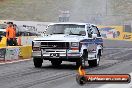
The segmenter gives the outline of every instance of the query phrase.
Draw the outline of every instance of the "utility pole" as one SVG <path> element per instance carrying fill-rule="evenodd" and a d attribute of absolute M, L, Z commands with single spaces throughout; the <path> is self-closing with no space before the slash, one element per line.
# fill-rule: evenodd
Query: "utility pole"
<path fill-rule="evenodd" d="M 107 17 L 108 13 L 108 0 L 106 0 L 106 4 L 105 2 L 106 6 L 105 5 L 106 10 L 106 13 L 105 13 Z"/>

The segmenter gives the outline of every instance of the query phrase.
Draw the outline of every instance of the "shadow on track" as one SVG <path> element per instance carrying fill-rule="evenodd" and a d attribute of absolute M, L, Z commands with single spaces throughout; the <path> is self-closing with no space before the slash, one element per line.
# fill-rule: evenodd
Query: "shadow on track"
<path fill-rule="evenodd" d="M 46 65 L 48 66 L 42 66 L 42 69 L 47 69 L 48 71 L 48 69 L 61 70 L 78 70 L 78 67 L 74 64 L 62 64 L 58 66 Z M 85 69 L 88 69 L 92 67 L 86 66 Z"/>

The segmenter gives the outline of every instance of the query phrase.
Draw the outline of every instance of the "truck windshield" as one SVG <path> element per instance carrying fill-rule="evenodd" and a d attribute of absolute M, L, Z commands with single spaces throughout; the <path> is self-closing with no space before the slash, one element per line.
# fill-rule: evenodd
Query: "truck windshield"
<path fill-rule="evenodd" d="M 85 25 L 81 25 L 71 24 L 58 24 L 54 25 L 51 25 L 47 28 L 46 33 L 47 34 L 63 34 L 76 35 L 86 35 L 85 29 Z"/>

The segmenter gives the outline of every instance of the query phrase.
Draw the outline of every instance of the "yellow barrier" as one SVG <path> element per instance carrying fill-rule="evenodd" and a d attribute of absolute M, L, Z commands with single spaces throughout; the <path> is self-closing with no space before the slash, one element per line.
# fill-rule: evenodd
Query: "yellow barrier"
<path fill-rule="evenodd" d="M 5 50 L 5 54 L 4 57 L 5 55 L 5 60 L 9 60 L 18 59 L 27 59 L 31 58 L 32 52 L 32 46 L 8 46 L 4 47 L 0 47 L 0 51 L 1 49 L 0 53 L 1 51 L 3 54 L 4 51 L 2 50 Z"/>
<path fill-rule="evenodd" d="M 5 56 L 8 57 L 4 59 L 10 59 L 11 54 L 12 56 L 12 60 L 14 55 L 14 59 L 16 57 L 18 57 L 18 59 L 27 59 L 31 58 L 32 54 L 32 46 L 7 46 L 5 47 L 0 47 L 0 49 L 5 49 L 6 51 L 5 52 Z M 2 51 L 0 51 L 0 52 L 4 52 Z"/>
<path fill-rule="evenodd" d="M 19 55 L 22 59 L 31 58 L 32 52 L 32 47 L 30 46 L 20 46 L 20 51 Z"/>
<path fill-rule="evenodd" d="M 5 37 L 3 37 L 0 43 L 0 47 L 6 47 L 7 43 L 7 38 Z"/>
<path fill-rule="evenodd" d="M 7 46 L 7 38 L 5 37 L 3 37 L 0 43 L 0 49 L 5 48 L 7 53 L 4 55 L 9 56 L 9 57 L 8 57 L 4 59 L 8 59 L 7 58 L 11 59 L 9 58 L 10 57 L 10 54 L 11 52 L 13 55 L 13 52 L 15 56 L 15 53 L 13 51 L 15 48 L 20 50 L 17 52 L 19 52 L 19 56 L 17 55 L 20 59 L 22 59 L 31 58 L 32 52 L 32 46 L 31 45 L 29 46 L 30 45 L 22 46 Z M 15 57 L 14 56 L 14 58 L 15 58 Z"/>
<path fill-rule="evenodd" d="M 123 40 L 132 41 L 132 33 L 123 32 L 124 27 L 122 26 L 98 26 L 99 29 L 103 38 L 105 39 L 116 40 Z"/>
<path fill-rule="evenodd" d="M 124 32 L 123 33 L 123 40 L 125 40 L 132 41 L 132 33 Z"/>

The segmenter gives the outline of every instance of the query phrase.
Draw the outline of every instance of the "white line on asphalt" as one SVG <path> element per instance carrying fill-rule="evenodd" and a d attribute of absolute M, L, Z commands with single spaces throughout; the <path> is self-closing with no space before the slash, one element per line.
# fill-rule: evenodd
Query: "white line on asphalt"
<path fill-rule="evenodd" d="M 125 84 L 106 84 L 96 88 L 132 88 L 132 82 Z M 132 76 L 132 71 L 130 74 L 131 78 Z"/>
<path fill-rule="evenodd" d="M 128 50 L 132 50 L 132 48 L 106 48 L 105 47 L 103 48 L 107 50 L 108 49 L 108 50 L 111 49 L 109 50 L 114 49 L 120 49 L 118 50 L 123 49 Z"/>
<path fill-rule="evenodd" d="M 30 59 L 26 59 L 22 60 L 18 60 L 16 61 L 4 62 L 0 63 L 0 65 L 6 64 L 10 64 L 14 63 L 27 61 L 32 60 Z"/>

